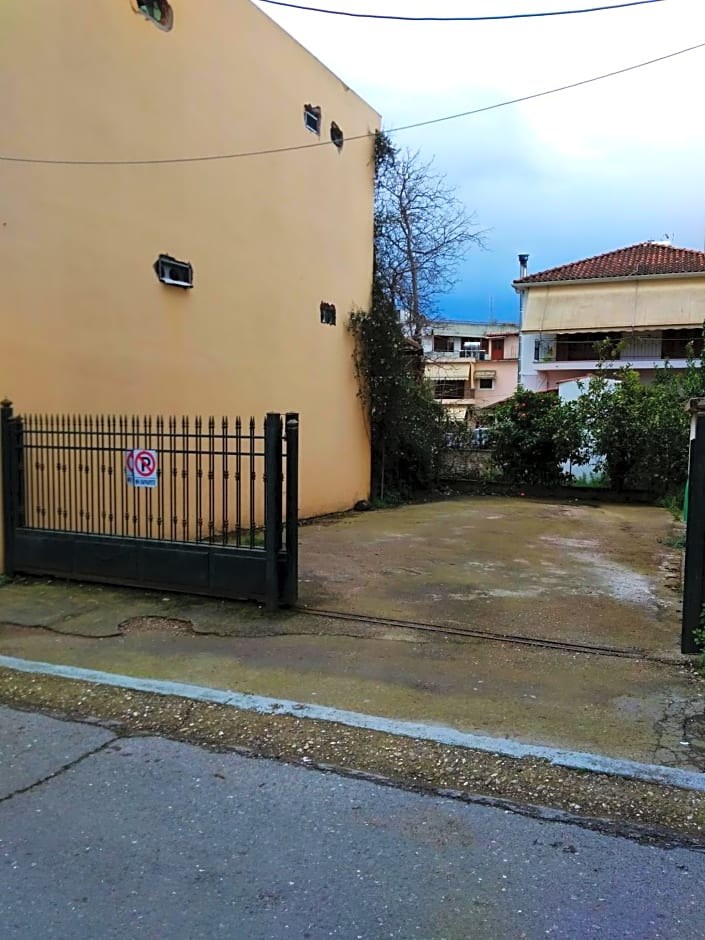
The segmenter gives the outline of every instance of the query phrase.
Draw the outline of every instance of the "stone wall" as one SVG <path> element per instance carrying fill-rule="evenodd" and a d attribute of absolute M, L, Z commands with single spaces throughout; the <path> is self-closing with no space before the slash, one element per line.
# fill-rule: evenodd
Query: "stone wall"
<path fill-rule="evenodd" d="M 470 448 L 466 449 L 450 449 L 446 452 L 443 462 L 442 479 L 446 481 L 472 481 L 479 480 L 483 481 L 491 478 L 496 475 L 492 459 L 492 451 L 478 448 Z"/>

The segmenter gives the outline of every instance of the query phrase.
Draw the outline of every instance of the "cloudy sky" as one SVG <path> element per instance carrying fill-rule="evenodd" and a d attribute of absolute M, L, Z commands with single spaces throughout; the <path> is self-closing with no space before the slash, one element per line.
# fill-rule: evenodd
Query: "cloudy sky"
<path fill-rule="evenodd" d="M 444 316 L 461 319 L 517 319 L 517 301 L 510 282 L 517 276 L 517 252 L 530 252 L 530 269 L 535 271 L 641 241 L 671 237 L 677 246 L 705 248 L 705 48 L 630 73 L 530 102 L 395 135 L 396 142 L 432 156 L 488 233 L 486 251 L 474 250 L 461 270 L 455 291 L 438 302 Z M 705 42 L 705 0 L 666 0 L 620 10 L 504 22 L 435 24 L 370 21 L 283 9 L 254 1 L 379 111 L 387 128 L 479 107 L 588 78 Z M 569 9 L 600 5 L 621 0 L 291 0 L 332 9 L 420 16 L 488 15 Z"/>

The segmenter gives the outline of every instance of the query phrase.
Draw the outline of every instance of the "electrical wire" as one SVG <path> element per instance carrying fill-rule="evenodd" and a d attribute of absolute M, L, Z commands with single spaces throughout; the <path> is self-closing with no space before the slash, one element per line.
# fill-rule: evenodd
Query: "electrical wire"
<path fill-rule="evenodd" d="M 624 8 L 663 2 L 663 0 L 631 0 L 621 3 L 579 9 L 496 15 L 470 16 L 408 16 L 389 14 L 378 14 L 328 9 L 291 3 L 284 0 L 261 0 L 261 2 L 273 6 L 314 13 L 355 18 L 388 21 L 417 22 L 475 22 L 498 21 L 537 18 L 583 14 Z"/>
<path fill-rule="evenodd" d="M 185 157 L 126 160 L 85 160 L 32 158 L 0 155 L 0 162 L 27 164 L 74 166 L 130 166 L 182 164 L 232 160 L 236 159 L 278 154 L 333 146 L 332 141 L 321 141 L 317 143 L 239 152 Z M 692 46 L 639 63 L 568 84 L 465 111 L 399 126 L 385 131 L 389 135 L 469 117 L 581 87 L 650 66 L 704 48 L 705 41 Z M 346 142 L 370 138 L 370 132 L 345 137 Z"/>

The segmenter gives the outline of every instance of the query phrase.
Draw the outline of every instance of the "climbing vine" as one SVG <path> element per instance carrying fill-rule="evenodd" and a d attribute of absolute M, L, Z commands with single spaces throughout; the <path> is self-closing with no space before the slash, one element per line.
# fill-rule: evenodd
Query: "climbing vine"
<path fill-rule="evenodd" d="M 373 499 L 394 503 L 432 489 L 438 478 L 441 459 L 449 429 L 449 423 L 443 407 L 433 399 L 417 365 L 420 352 L 404 338 L 396 310 L 376 284 L 370 311 L 356 311 L 351 315 L 350 329 L 355 338 L 355 362 L 362 398 L 368 418 L 371 443 L 371 491 Z"/>
<path fill-rule="evenodd" d="M 374 500 L 396 502 L 430 490 L 437 482 L 449 436 L 459 434 L 457 422 L 449 420 L 443 407 L 434 399 L 423 377 L 423 353 L 419 342 L 405 337 L 400 320 L 400 277 L 390 247 L 389 205 L 380 195 L 380 181 L 389 178 L 400 160 L 405 159 L 385 133 L 377 133 L 374 142 L 374 153 L 376 186 L 374 271 L 371 308 L 367 311 L 356 311 L 351 314 L 350 329 L 355 339 L 355 363 L 362 398 L 368 418 L 372 450 L 371 491 Z"/>

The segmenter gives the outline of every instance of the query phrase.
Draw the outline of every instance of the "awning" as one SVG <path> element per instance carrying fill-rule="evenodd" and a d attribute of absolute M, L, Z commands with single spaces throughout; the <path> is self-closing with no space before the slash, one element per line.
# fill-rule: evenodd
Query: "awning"
<path fill-rule="evenodd" d="M 625 334 L 636 333 L 643 336 L 660 338 L 660 333 L 675 330 L 680 331 L 686 329 L 693 329 L 697 327 L 692 324 L 683 324 L 681 325 L 666 325 L 657 327 L 651 326 L 635 326 L 631 325 L 623 326 L 596 327 L 592 326 L 588 327 L 584 326 L 548 330 L 545 329 L 541 332 L 555 333 L 559 336 L 566 333 L 573 334 L 586 334 L 599 333 L 616 334 L 614 333 Z"/>
<path fill-rule="evenodd" d="M 675 328 L 700 328 L 703 318 L 703 303 L 705 299 L 705 281 L 701 278 L 664 278 L 563 285 L 529 285 L 526 293 L 522 329 L 522 333 L 562 333 L 644 330 Z"/>
<path fill-rule="evenodd" d="M 455 365 L 455 364 L 448 365 L 438 364 L 426 365 L 424 374 L 427 379 L 434 380 L 461 380 L 466 381 L 470 380 L 470 369 L 467 363 Z"/>

